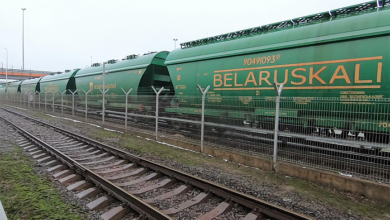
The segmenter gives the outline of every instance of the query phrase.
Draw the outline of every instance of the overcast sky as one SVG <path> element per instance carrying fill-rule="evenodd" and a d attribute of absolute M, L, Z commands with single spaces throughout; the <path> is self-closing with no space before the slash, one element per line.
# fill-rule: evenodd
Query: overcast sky
<path fill-rule="evenodd" d="M 361 0 L 229 0 L 81 0 L 2 0 L 0 6 L 0 62 L 6 63 L 5 46 L 9 51 L 8 62 L 9 68 L 22 68 L 22 8 L 26 8 L 25 15 L 25 69 L 53 71 L 62 71 L 66 69 L 83 68 L 91 64 L 91 56 L 94 63 L 115 59 L 120 59 L 127 55 L 134 54 L 141 54 L 150 51 L 174 50 L 174 38 L 178 39 L 177 48 L 183 42 L 272 23 L 361 3 Z"/>

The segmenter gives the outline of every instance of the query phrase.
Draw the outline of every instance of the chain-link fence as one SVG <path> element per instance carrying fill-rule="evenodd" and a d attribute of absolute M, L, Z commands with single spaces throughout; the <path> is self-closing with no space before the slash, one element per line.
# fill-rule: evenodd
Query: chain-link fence
<path fill-rule="evenodd" d="M 129 91 L 123 90 L 123 95 L 112 94 L 108 91 L 103 100 L 103 94 L 91 94 L 87 91 L 49 93 L 23 94 L 2 94 L 0 102 L 26 109 L 33 109 L 51 114 L 85 122 L 97 126 L 107 125 L 122 130 L 133 130 L 155 136 L 155 138 L 164 137 L 192 143 L 203 146 L 209 146 L 243 152 L 272 159 L 276 170 L 278 160 L 359 177 L 390 184 L 390 149 L 389 145 L 390 113 L 390 99 L 371 99 L 366 97 L 350 98 L 282 97 L 270 97 L 248 96 L 228 97 L 206 92 L 202 103 L 202 95 L 196 96 L 168 95 L 163 93 L 156 95 L 145 95 L 141 96 L 129 95 Z"/>

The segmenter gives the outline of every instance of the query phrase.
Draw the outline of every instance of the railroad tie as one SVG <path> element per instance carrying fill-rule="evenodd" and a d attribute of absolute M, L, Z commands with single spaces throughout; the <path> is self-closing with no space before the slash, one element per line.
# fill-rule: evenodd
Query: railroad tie
<path fill-rule="evenodd" d="M 234 204 L 234 203 L 221 202 L 216 208 L 215 208 L 209 212 L 197 218 L 196 220 L 211 220 L 218 216 L 223 214 L 229 211 L 230 211 Z"/>
<path fill-rule="evenodd" d="M 75 196 L 79 198 L 79 199 L 83 199 L 92 197 L 100 193 L 102 191 L 94 187 L 92 188 L 90 188 L 80 192 Z"/>
<path fill-rule="evenodd" d="M 177 206 L 170 208 L 166 210 L 162 210 L 163 213 L 169 215 L 174 215 L 174 214 L 179 212 L 182 210 L 192 206 L 206 201 L 213 196 L 212 195 L 211 193 L 200 193 L 195 197 L 182 203 Z"/>
<path fill-rule="evenodd" d="M 180 195 L 186 193 L 192 189 L 192 186 L 188 185 L 182 185 L 173 190 L 159 196 L 149 199 L 143 200 L 146 202 L 150 204 L 154 204 L 156 201 L 160 200 L 164 200 L 171 197 L 178 195 Z"/>
<path fill-rule="evenodd" d="M 121 207 L 123 206 L 120 206 L 113 208 L 108 211 L 100 216 L 101 219 L 106 220 L 119 220 L 121 219 L 129 213 L 130 213 L 130 209 L 126 208 Z"/>

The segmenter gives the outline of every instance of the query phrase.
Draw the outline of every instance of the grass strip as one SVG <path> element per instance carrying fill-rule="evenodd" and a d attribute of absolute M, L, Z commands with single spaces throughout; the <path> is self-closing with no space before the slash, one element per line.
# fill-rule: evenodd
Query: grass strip
<path fill-rule="evenodd" d="M 74 204 L 67 204 L 65 200 L 49 179 L 38 175 L 33 170 L 34 164 L 27 156 L 23 155 L 19 148 L 14 148 L 16 149 L 0 154 L 0 197 L 6 213 L 9 220 L 16 219 L 83 219 L 79 213 L 78 214 L 79 208 Z"/>

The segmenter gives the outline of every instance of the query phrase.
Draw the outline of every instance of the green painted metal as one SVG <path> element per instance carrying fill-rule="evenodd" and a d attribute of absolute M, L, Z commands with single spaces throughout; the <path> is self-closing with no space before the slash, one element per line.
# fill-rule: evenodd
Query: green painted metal
<path fill-rule="evenodd" d="M 300 28 L 255 37 L 199 47 L 189 48 L 173 51 L 167 58 L 168 67 L 177 96 L 194 95 L 199 95 L 196 84 L 204 86 L 211 85 L 209 95 L 218 94 L 222 96 L 274 96 L 272 81 L 285 82 L 283 96 L 305 97 L 309 96 L 318 97 L 334 97 L 353 98 L 354 96 L 340 96 L 341 92 L 360 91 L 367 97 L 373 98 L 390 97 L 389 88 L 390 79 L 387 73 L 390 69 L 389 63 L 390 51 L 382 45 L 388 45 L 390 38 L 390 11 L 380 11 L 378 12 Z M 334 33 L 336 29 L 348 36 L 344 31 L 352 26 L 361 31 L 351 30 L 355 33 L 366 32 L 360 38 L 347 41 L 340 41 L 344 38 L 336 38 L 333 43 L 319 44 L 294 48 L 280 49 L 264 52 L 225 57 L 221 56 L 222 51 L 230 53 L 235 45 L 250 48 L 255 44 L 267 44 L 272 47 L 274 41 L 284 41 L 297 35 L 301 36 L 301 41 L 306 42 L 308 36 L 319 39 L 327 33 L 331 38 L 335 35 L 340 36 L 340 33 Z M 372 34 L 378 29 L 383 30 L 375 36 L 367 37 L 368 33 Z M 200 57 L 208 57 L 208 60 L 201 60 Z M 212 55 L 215 59 L 206 55 Z M 184 60 L 188 62 L 179 63 Z"/>
<path fill-rule="evenodd" d="M 74 78 L 75 74 L 80 70 L 78 69 L 74 70 L 72 70 L 68 72 L 65 72 L 57 74 L 45 76 L 41 78 L 40 83 L 40 88 L 41 92 L 47 93 L 51 93 L 55 92 L 59 94 L 61 92 L 67 91 L 66 94 L 70 94 L 69 89 L 73 92 L 76 88 L 75 81 L 74 83 Z"/>
<path fill-rule="evenodd" d="M 40 85 L 39 81 L 43 78 L 33 78 L 35 79 L 30 79 L 24 80 L 21 84 L 21 93 L 30 93 L 34 94 L 36 92 L 40 92 Z"/>
<path fill-rule="evenodd" d="M 262 108 L 260 109 L 255 109 L 254 114 L 257 115 L 271 116 L 275 116 L 275 108 Z M 297 117 L 298 115 L 298 111 L 296 110 L 282 110 L 284 109 L 280 110 L 279 115 L 281 117 Z"/>
<path fill-rule="evenodd" d="M 105 88 L 109 89 L 106 96 L 108 104 L 115 103 L 124 103 L 124 94 L 121 88 L 127 91 L 131 88 L 133 89 L 129 96 L 140 95 L 150 95 L 154 94 L 151 86 L 159 87 L 163 86 L 173 92 L 171 82 L 168 71 L 164 64 L 166 58 L 169 52 L 163 50 L 162 52 L 150 54 L 139 57 L 130 56 L 128 60 L 123 60 L 119 62 L 105 65 L 106 74 L 105 75 Z M 82 69 L 75 75 L 78 92 L 78 96 L 80 100 L 85 100 L 85 94 L 80 90 L 82 89 L 85 91 L 92 90 L 88 95 L 88 100 L 94 100 L 101 99 L 101 93 L 98 89 L 102 89 L 103 80 L 102 73 L 102 66 L 97 66 L 88 68 Z"/>
<path fill-rule="evenodd" d="M 340 91 L 360 91 L 370 97 L 390 97 L 389 88 L 390 79 L 387 73 L 390 69 L 389 63 L 390 51 L 382 45 L 388 45 L 390 38 L 390 11 L 380 11 L 378 12 L 290 30 L 278 32 L 266 35 L 198 47 L 175 50 L 169 54 L 166 62 L 176 91 L 176 95 L 200 95 L 195 85 L 199 84 L 204 87 L 211 85 L 210 94 L 219 94 L 223 96 L 275 96 L 272 85 L 272 81 L 285 82 L 284 96 L 340 97 Z M 278 48 L 271 51 L 224 57 L 224 54 L 231 54 L 234 48 L 240 46 L 240 51 L 252 51 L 253 45 L 262 44 L 270 48 L 280 43 L 276 41 L 291 43 L 298 34 L 301 38 L 299 42 L 306 43 L 310 39 L 320 39 L 327 34 L 329 38 L 334 38 L 334 42 L 330 43 L 313 45 L 302 47 L 302 43 L 295 48 L 282 49 Z M 346 28 L 361 38 L 341 42 L 349 32 L 345 32 Z M 376 30 L 382 30 L 374 36 L 366 37 L 374 34 Z M 348 76 L 342 79 L 341 77 L 345 72 Z M 382 75 L 378 77 L 378 71 L 381 71 Z M 334 33 L 337 29 L 341 33 Z M 381 62 L 382 66 L 378 67 Z"/>
<path fill-rule="evenodd" d="M 359 4 L 324 12 L 314 14 L 289 20 L 266 25 L 256 27 L 252 28 L 228 33 L 215 36 L 192 41 L 183 43 L 180 44 L 182 48 L 186 48 L 195 47 L 212 44 L 235 40 L 254 36 L 267 34 L 280 31 L 284 31 L 293 28 L 297 28 L 315 24 L 322 23 L 354 16 L 375 12 L 379 10 L 386 10 L 390 8 L 388 0 L 383 1 L 381 0 L 379 1 L 371 1 L 364 3 Z M 382 7 L 376 8 L 379 2 Z"/>
<path fill-rule="evenodd" d="M 46 76 L 42 77 L 39 84 L 40 84 L 40 92 L 45 93 L 47 93 L 46 97 L 47 101 L 51 103 L 53 99 L 53 92 L 54 94 L 55 103 L 57 103 L 58 104 L 62 102 L 62 92 L 66 91 L 65 94 L 71 94 L 70 90 L 71 91 L 75 91 L 76 89 L 75 78 L 74 79 L 75 74 L 80 70 L 78 69 L 74 69 L 76 70 L 67 70 L 64 72 L 60 72 L 56 74 Z M 68 103 L 71 99 L 71 97 L 69 96 L 64 96 L 64 103 Z"/>
<path fill-rule="evenodd" d="M 173 111 L 190 114 L 187 108 L 200 104 L 189 101 L 181 102 L 185 96 L 201 96 L 195 84 L 199 84 L 204 88 L 211 85 L 206 103 L 212 104 L 213 108 L 222 110 L 222 106 L 232 106 L 232 111 L 238 107 L 256 106 L 249 114 L 253 120 L 269 120 L 262 116 L 268 116 L 272 119 L 272 113 L 267 114 L 274 105 L 252 104 L 258 98 L 274 101 L 275 97 L 273 82 L 284 83 L 283 97 L 297 97 L 293 102 L 296 109 L 282 103 L 281 110 L 286 117 L 283 121 L 290 120 L 295 123 L 309 124 L 308 120 L 298 120 L 287 119 L 309 114 L 304 109 L 318 110 L 321 100 L 311 100 L 303 97 L 337 97 L 342 101 L 334 110 L 341 109 L 346 112 L 351 111 L 356 107 L 350 103 L 361 102 L 366 105 L 368 99 L 390 98 L 390 59 L 390 51 L 387 47 L 390 43 L 390 14 L 388 1 L 386 7 L 376 8 L 376 0 L 366 3 L 326 12 L 255 28 L 250 31 L 233 32 L 210 40 L 203 39 L 182 44 L 183 49 L 178 49 L 171 52 L 167 58 L 166 62 L 180 107 Z M 319 126 L 340 127 L 351 126 L 341 124 L 337 121 L 318 119 L 315 123 Z M 232 104 L 223 100 L 225 96 L 240 97 L 241 102 Z M 363 115 L 347 115 L 351 118 L 363 118 Z M 370 106 L 373 112 L 378 111 L 378 107 Z M 339 117 L 336 114 L 329 118 Z M 243 118 L 237 115 L 233 118 Z"/>
<path fill-rule="evenodd" d="M 5 83 L 1 83 L 0 86 L 0 94 L 5 94 L 6 90 L 6 84 Z"/>
<path fill-rule="evenodd" d="M 8 87 L 6 92 L 9 94 L 15 94 L 20 93 L 20 86 L 23 81 L 14 81 L 16 82 L 12 82 L 8 84 Z"/>

